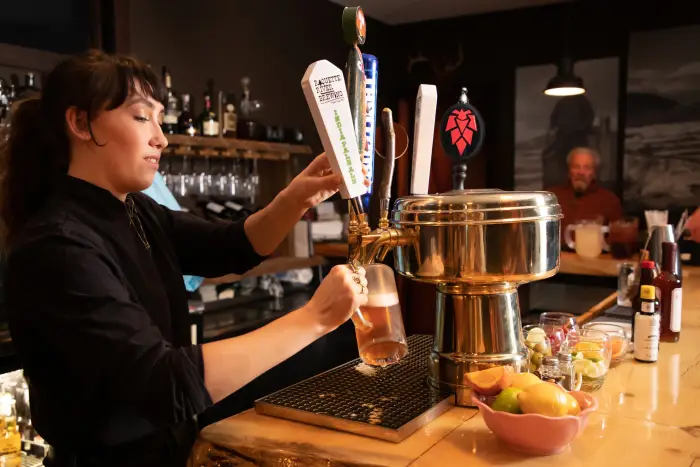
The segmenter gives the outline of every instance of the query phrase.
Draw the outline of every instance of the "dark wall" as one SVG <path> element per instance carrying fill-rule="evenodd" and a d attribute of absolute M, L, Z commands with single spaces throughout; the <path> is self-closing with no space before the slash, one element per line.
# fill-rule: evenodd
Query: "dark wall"
<path fill-rule="evenodd" d="M 25 0 L 21 1 L 5 1 L 0 8 L 0 43 L 4 43 L 64 54 L 76 53 L 87 49 L 90 45 L 91 0 Z"/>
<path fill-rule="evenodd" d="M 486 185 L 494 188 L 513 189 L 514 182 L 515 69 L 520 66 L 555 63 L 561 55 L 564 47 L 565 31 L 569 32 L 570 51 L 575 59 L 589 59 L 616 56 L 621 58 L 619 126 L 624 129 L 625 102 L 624 104 L 628 42 L 630 33 L 647 29 L 657 29 L 700 23 L 700 17 L 692 3 L 678 0 L 657 1 L 605 0 L 587 0 L 575 2 L 573 11 L 568 4 L 516 10 L 507 12 L 425 22 L 397 27 L 393 32 L 403 46 L 394 50 L 399 71 L 405 71 L 409 56 L 420 50 L 431 59 L 455 55 L 458 41 L 464 45 L 464 62 L 451 79 L 439 79 L 429 73 L 422 73 L 421 78 L 408 76 L 401 84 L 401 92 L 413 100 L 418 82 L 442 82 L 438 89 L 441 105 L 446 106 L 456 100 L 459 86 L 468 86 L 471 102 L 480 110 L 486 123 L 487 132 L 483 152 L 487 158 Z M 567 17 L 572 10 L 570 24 Z M 619 155 L 623 154 L 621 141 Z"/>
<path fill-rule="evenodd" d="M 301 79 L 308 65 L 317 60 L 326 59 L 343 69 L 349 47 L 342 40 L 341 20 L 342 8 L 326 0 L 305 0 L 301 2 L 285 0 L 232 1 L 214 0 L 201 0 L 192 8 L 192 2 L 183 0 L 140 0 L 131 4 L 130 19 L 131 29 L 130 40 L 132 53 L 149 62 L 159 71 L 162 64 L 169 67 L 177 93 L 187 92 L 194 95 L 196 110 L 200 110 L 207 79 L 214 78 L 216 90 L 225 89 L 240 97 L 242 76 L 250 76 L 252 96 L 265 104 L 260 117 L 266 123 L 301 128 L 316 151 L 322 150 L 300 86 Z M 388 26 L 369 19 L 367 27 L 367 42 L 362 48 L 363 52 L 376 54 L 382 61 L 382 68 L 389 70 L 391 58 Z M 380 83 L 380 96 L 384 97 Z"/>

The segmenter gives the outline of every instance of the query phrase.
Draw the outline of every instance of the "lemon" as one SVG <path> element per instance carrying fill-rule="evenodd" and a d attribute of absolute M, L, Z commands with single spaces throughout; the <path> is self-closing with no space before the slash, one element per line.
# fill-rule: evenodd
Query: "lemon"
<path fill-rule="evenodd" d="M 552 417 L 560 417 L 568 414 L 570 405 L 565 392 L 555 384 L 551 383 L 543 382 L 529 387 L 518 394 L 518 402 L 523 413 L 534 413 Z"/>
<path fill-rule="evenodd" d="M 491 406 L 494 411 L 502 411 L 515 414 L 521 414 L 522 411 L 518 402 L 518 394 L 523 390 L 515 387 L 511 387 L 503 390 L 496 398 Z"/>
<path fill-rule="evenodd" d="M 528 387 L 542 382 L 540 378 L 535 375 L 531 373 L 518 373 L 513 375 L 511 383 L 511 387 L 521 389 L 527 389 Z"/>

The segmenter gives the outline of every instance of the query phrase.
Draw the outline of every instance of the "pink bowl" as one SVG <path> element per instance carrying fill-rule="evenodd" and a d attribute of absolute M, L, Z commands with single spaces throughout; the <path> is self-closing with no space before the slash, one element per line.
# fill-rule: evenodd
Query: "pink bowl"
<path fill-rule="evenodd" d="M 479 408 L 481 414 L 488 428 L 512 449 L 523 453 L 535 455 L 549 455 L 559 453 L 585 429 L 588 417 L 598 406 L 597 400 L 589 394 L 579 391 L 571 391 L 570 393 L 579 403 L 582 409 L 578 416 L 551 417 L 537 414 L 513 414 L 506 412 L 492 410 L 484 401 L 485 397 L 472 392 L 472 400 Z"/>

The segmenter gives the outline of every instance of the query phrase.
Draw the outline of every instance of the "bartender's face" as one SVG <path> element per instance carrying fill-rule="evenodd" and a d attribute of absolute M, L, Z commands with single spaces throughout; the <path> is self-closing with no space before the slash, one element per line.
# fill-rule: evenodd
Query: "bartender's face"
<path fill-rule="evenodd" d="M 160 127 L 160 122 L 162 118 L 163 106 L 152 97 L 139 93 L 134 93 L 119 107 L 113 110 L 101 112 L 92 124 L 95 141 L 102 146 L 94 148 L 102 170 L 114 191 L 122 194 L 141 191 L 151 186 L 158 166 L 162 151 L 168 143 Z"/>
<path fill-rule="evenodd" d="M 596 167 L 595 166 L 595 159 L 593 155 L 585 151 L 581 151 L 571 155 L 569 169 L 569 175 L 571 183 L 575 191 L 582 192 L 588 188 L 595 178 Z"/>

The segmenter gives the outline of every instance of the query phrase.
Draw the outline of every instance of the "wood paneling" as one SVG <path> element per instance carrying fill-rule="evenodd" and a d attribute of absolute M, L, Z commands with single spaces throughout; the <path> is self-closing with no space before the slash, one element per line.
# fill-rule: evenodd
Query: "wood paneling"
<path fill-rule="evenodd" d="M 42 72 L 47 72 L 54 68 L 57 64 L 65 58 L 64 55 L 52 52 L 34 49 L 15 45 L 0 43 L 0 65 L 21 69 L 25 69 Z"/>

